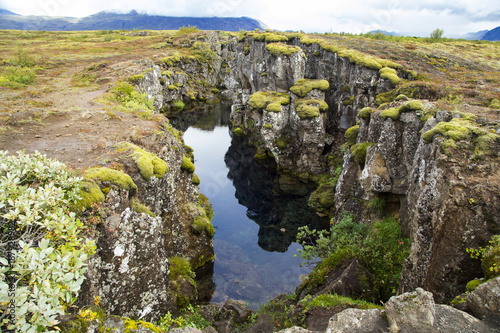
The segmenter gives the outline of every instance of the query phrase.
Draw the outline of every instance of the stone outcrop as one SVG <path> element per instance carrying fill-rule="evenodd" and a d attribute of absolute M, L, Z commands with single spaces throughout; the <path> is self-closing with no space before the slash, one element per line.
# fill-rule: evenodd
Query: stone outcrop
<path fill-rule="evenodd" d="M 79 304 L 93 304 L 95 297 L 100 297 L 100 304 L 108 313 L 147 320 L 155 320 L 168 311 L 175 311 L 181 290 L 169 277 L 170 267 L 169 258 L 177 256 L 188 260 L 193 270 L 204 266 L 213 260 L 212 233 L 192 228 L 196 219 L 204 219 L 208 229 L 207 212 L 210 208 L 200 198 L 198 186 L 192 183 L 193 173 L 183 169 L 181 165 L 186 153 L 182 142 L 168 124 L 164 122 L 164 128 L 156 133 L 136 135 L 134 141 L 136 145 L 117 146 L 113 153 L 113 160 L 108 166 L 121 169 L 123 175 L 128 174 L 134 186 L 125 187 L 117 180 L 100 176 L 95 179 L 106 196 L 102 223 L 98 225 L 97 253 L 89 259 L 87 277 L 79 300 Z M 186 296 L 193 301 L 206 296 L 195 288 Z M 159 175 L 155 167 L 162 163 L 167 167 Z M 146 173 L 146 168 L 151 168 L 151 176 Z M 211 282 L 211 274 L 207 277 Z"/>

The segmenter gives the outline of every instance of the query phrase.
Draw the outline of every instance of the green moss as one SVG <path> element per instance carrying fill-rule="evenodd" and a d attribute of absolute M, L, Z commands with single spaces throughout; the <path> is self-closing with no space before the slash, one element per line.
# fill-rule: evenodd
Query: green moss
<path fill-rule="evenodd" d="M 309 197 L 308 204 L 312 207 L 317 211 L 322 212 L 328 212 L 329 209 L 334 206 L 335 202 L 335 185 L 329 182 L 320 185 Z"/>
<path fill-rule="evenodd" d="M 123 142 L 119 144 L 120 147 L 125 148 L 132 149 L 133 153 L 129 156 L 133 159 L 137 166 L 141 175 L 145 180 L 149 181 L 153 175 L 158 178 L 162 178 L 167 171 L 168 173 L 168 166 L 166 162 L 161 159 L 156 155 L 145 151 L 137 146 L 131 143 Z"/>
<path fill-rule="evenodd" d="M 267 159 L 268 156 L 265 150 L 259 149 L 255 155 L 254 154 L 254 158 L 259 160 L 263 160 Z"/>
<path fill-rule="evenodd" d="M 308 93 L 314 89 L 318 89 L 322 91 L 324 91 L 328 90 L 329 86 L 329 84 L 327 80 L 305 79 L 299 79 L 290 89 L 290 91 L 302 98 L 306 96 Z"/>
<path fill-rule="evenodd" d="M 174 63 L 179 62 L 183 59 L 183 58 L 182 54 L 177 51 L 174 51 L 170 56 L 161 58 L 160 61 L 167 65 L 168 66 L 172 67 Z"/>
<path fill-rule="evenodd" d="M 245 130 L 243 128 L 239 127 L 232 129 L 233 134 L 235 134 L 237 136 L 243 136 L 247 134 Z"/>
<path fill-rule="evenodd" d="M 401 113 L 402 112 L 415 111 L 419 111 L 424 109 L 424 106 L 422 102 L 418 100 L 411 100 L 413 101 L 409 101 L 401 105 L 399 109 Z"/>
<path fill-rule="evenodd" d="M 492 279 L 500 275 L 500 235 L 494 235 L 492 238 L 488 247 L 486 247 L 481 265 L 482 268 L 485 275 L 486 279 Z"/>
<path fill-rule="evenodd" d="M 345 99 L 344 98 L 343 105 L 346 106 L 353 105 L 354 101 L 354 97 L 352 96 L 350 97 L 349 97 Z"/>
<path fill-rule="evenodd" d="M 373 109 L 369 107 L 364 107 L 366 108 L 361 109 L 358 114 L 358 117 L 362 119 L 369 119 L 371 115 L 374 111 Z"/>
<path fill-rule="evenodd" d="M 328 107 L 327 103 L 321 100 L 313 99 L 298 99 L 295 103 L 296 112 L 298 116 L 302 119 L 317 117 L 319 116 L 319 111 L 327 111 Z"/>
<path fill-rule="evenodd" d="M 131 209 L 136 212 L 139 213 L 143 213 L 148 215 L 152 217 L 156 217 L 156 214 L 155 214 L 146 206 L 139 202 L 141 201 L 137 200 L 139 199 L 133 198 L 131 200 Z"/>
<path fill-rule="evenodd" d="M 95 203 L 102 202 L 106 199 L 103 193 L 100 189 L 94 182 L 84 181 L 80 189 L 80 195 L 81 199 L 74 205 L 72 209 L 77 212 L 80 212 L 91 207 Z"/>
<path fill-rule="evenodd" d="M 356 125 L 346 130 L 344 137 L 345 135 L 346 142 L 349 147 L 355 145 L 356 143 L 357 136 L 359 131 L 359 125 Z"/>
<path fill-rule="evenodd" d="M 161 74 L 163 76 L 167 76 L 169 79 L 173 74 L 171 71 L 167 70 L 166 71 L 162 71 Z"/>
<path fill-rule="evenodd" d="M 276 144 L 280 149 L 284 149 L 288 147 L 288 138 L 285 136 L 281 136 L 277 138 L 276 139 Z"/>
<path fill-rule="evenodd" d="M 375 103 L 377 106 L 381 106 L 383 104 L 392 102 L 396 98 L 394 90 L 386 93 L 382 93 L 377 95 L 376 98 Z"/>
<path fill-rule="evenodd" d="M 500 102 L 499 100 L 495 98 L 494 100 L 493 98 L 489 105 L 490 108 L 499 109 L 500 109 Z"/>
<path fill-rule="evenodd" d="M 398 76 L 396 70 L 392 68 L 386 67 L 384 67 L 379 70 L 380 77 L 383 79 L 389 80 L 393 86 L 395 86 L 399 84 L 401 80 Z"/>
<path fill-rule="evenodd" d="M 288 41 L 288 38 L 286 36 L 273 33 L 266 33 L 262 35 L 265 35 L 265 42 L 271 43 L 274 42 L 284 42 Z"/>
<path fill-rule="evenodd" d="M 333 294 L 322 294 L 312 297 L 310 296 L 305 298 L 300 302 L 304 308 L 304 312 L 305 312 L 311 309 L 325 308 L 328 309 L 349 308 L 368 309 L 383 309 L 383 307 L 363 300 L 357 300 L 350 298 Z"/>
<path fill-rule="evenodd" d="M 191 266 L 188 260 L 184 258 L 177 256 L 169 258 L 170 265 L 169 270 L 170 268 L 170 274 L 169 276 L 172 281 L 178 281 L 181 279 L 187 279 L 192 285 L 196 285 L 195 280 L 194 282 L 195 273 L 192 271 Z"/>
<path fill-rule="evenodd" d="M 360 165 L 364 165 L 365 164 L 367 149 L 370 146 L 376 144 L 374 143 L 359 143 L 361 144 L 356 144 L 350 147 L 350 151 L 352 156 Z"/>
<path fill-rule="evenodd" d="M 192 184 L 197 185 L 199 185 L 201 182 L 201 180 L 199 176 L 195 174 L 194 173 L 192 180 Z"/>
<path fill-rule="evenodd" d="M 254 109 L 265 109 L 269 112 L 281 112 L 281 105 L 288 105 L 290 102 L 290 97 L 288 94 L 275 92 L 276 91 L 267 91 L 263 92 L 257 92 L 251 95 L 249 99 L 249 105 Z"/>
<path fill-rule="evenodd" d="M 282 43 L 271 43 L 266 46 L 266 50 L 268 50 L 271 54 L 275 56 L 282 55 L 289 56 L 302 50 L 301 49 L 301 48 L 297 46 L 284 44 Z"/>
<path fill-rule="evenodd" d="M 136 84 L 140 81 L 144 79 L 144 75 L 140 74 L 139 75 L 135 75 L 129 78 L 128 81 L 131 83 Z"/>
<path fill-rule="evenodd" d="M 466 286 L 466 290 L 467 292 L 471 292 L 475 290 L 478 286 L 485 282 L 480 280 L 476 279 L 468 282 Z"/>
<path fill-rule="evenodd" d="M 402 94 L 398 95 L 395 99 L 395 101 L 407 101 L 408 99 L 408 97 L 406 95 Z"/>
<path fill-rule="evenodd" d="M 181 169 L 187 171 L 191 173 L 194 173 L 195 169 L 195 165 L 194 164 L 188 156 L 183 155 L 181 167 Z"/>
<path fill-rule="evenodd" d="M 168 88 L 168 90 L 172 91 L 173 90 L 178 90 L 178 87 L 172 84 L 173 85 L 169 85 Z"/>
<path fill-rule="evenodd" d="M 105 181 L 117 186 L 128 191 L 135 193 L 137 190 L 137 186 L 129 175 L 121 171 L 112 169 L 105 167 L 98 167 L 96 168 L 91 168 L 86 170 L 85 173 L 86 178 L 95 180 L 100 181 Z"/>
<path fill-rule="evenodd" d="M 400 116 L 400 109 L 398 108 L 393 107 L 383 111 L 380 113 L 380 117 L 384 119 L 390 118 L 394 120 L 398 120 Z"/>
<path fill-rule="evenodd" d="M 430 143 L 433 139 L 435 134 L 440 134 L 449 139 L 455 140 L 462 140 L 470 138 L 470 123 L 462 118 L 455 118 L 448 122 L 442 122 L 438 123 L 435 127 L 428 131 L 423 134 L 422 137 L 426 143 Z"/>
<path fill-rule="evenodd" d="M 267 129 L 272 129 L 273 127 L 273 125 L 268 123 L 266 124 L 264 124 L 263 127 Z"/>
<path fill-rule="evenodd" d="M 201 234 L 201 232 L 205 231 L 207 235 L 212 239 L 215 233 L 215 230 L 209 219 L 205 217 L 200 216 L 193 220 L 191 227 L 192 231 L 196 234 Z"/>

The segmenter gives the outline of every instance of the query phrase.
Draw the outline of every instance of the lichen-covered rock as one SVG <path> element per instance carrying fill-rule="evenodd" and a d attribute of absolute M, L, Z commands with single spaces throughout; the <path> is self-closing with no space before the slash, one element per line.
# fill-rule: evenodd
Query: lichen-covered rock
<path fill-rule="evenodd" d="M 301 327 L 300 327 L 295 326 L 290 328 L 278 331 L 278 333 L 312 333 L 312 331 L 305 329 Z"/>
<path fill-rule="evenodd" d="M 389 327 L 387 321 L 383 319 L 382 311 L 378 309 L 370 309 L 366 310 L 354 309 L 346 309 L 330 319 L 326 333 L 362 333 L 389 332 Z"/>
<path fill-rule="evenodd" d="M 467 294 L 466 302 L 471 312 L 477 317 L 482 319 L 489 318 L 497 318 L 497 323 L 500 324 L 500 276 L 480 285 L 473 291 Z"/>
<path fill-rule="evenodd" d="M 418 287 L 415 292 L 407 293 L 398 296 L 394 296 L 385 304 L 385 308 L 389 324 L 392 331 L 406 330 L 408 327 L 417 328 L 417 327 L 423 330 L 430 329 L 434 326 L 435 316 L 435 305 L 432 293 L 425 291 Z"/>

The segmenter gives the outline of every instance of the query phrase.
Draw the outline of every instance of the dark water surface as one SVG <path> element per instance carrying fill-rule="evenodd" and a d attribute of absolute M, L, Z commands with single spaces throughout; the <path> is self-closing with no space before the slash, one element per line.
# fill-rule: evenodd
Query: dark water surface
<path fill-rule="evenodd" d="M 253 157 L 255 153 L 236 138 L 232 139 L 227 125 L 229 116 L 229 106 L 220 104 L 208 110 L 193 112 L 184 111 L 180 118 L 172 119 L 173 125 L 184 131 L 184 142 L 194 149 L 196 173 L 201 178 L 200 191 L 209 198 L 215 212 L 212 223 L 216 229 L 214 244 L 216 258 L 214 266 L 214 279 L 216 288 L 211 302 L 222 303 L 228 298 L 242 300 L 254 309 L 280 293 L 293 291 L 299 283 L 299 277 L 310 272 L 308 268 L 300 267 L 298 259 L 293 257 L 300 245 L 294 242 L 297 226 L 313 223 L 317 216 L 307 208 L 307 198 L 303 197 L 277 196 L 275 190 L 277 175 L 256 163 Z"/>

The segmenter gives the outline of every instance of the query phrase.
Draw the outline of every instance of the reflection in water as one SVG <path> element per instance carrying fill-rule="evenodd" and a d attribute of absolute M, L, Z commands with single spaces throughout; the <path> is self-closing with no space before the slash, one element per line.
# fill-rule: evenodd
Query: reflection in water
<path fill-rule="evenodd" d="M 209 110 L 201 112 L 181 114 L 182 118 L 170 119 L 173 125 L 185 130 L 184 138 L 185 143 L 194 149 L 196 170 L 201 180 L 200 191 L 208 197 L 216 213 L 212 222 L 216 230 L 214 238 L 214 248 L 216 256 L 214 267 L 215 292 L 211 302 L 222 303 L 228 298 L 246 301 L 251 308 L 256 308 L 279 293 L 292 291 L 299 283 L 299 276 L 308 273 L 308 269 L 299 266 L 297 258 L 292 257 L 300 246 L 294 242 L 297 227 L 304 225 L 317 226 L 320 222 L 315 214 L 307 209 L 307 197 L 281 195 L 278 184 L 279 176 L 256 163 L 253 157 L 255 153 L 237 138 L 231 139 L 229 130 L 227 126 L 229 111 L 228 105 L 219 104 Z M 307 188 L 307 184 L 300 184 Z"/>

